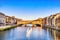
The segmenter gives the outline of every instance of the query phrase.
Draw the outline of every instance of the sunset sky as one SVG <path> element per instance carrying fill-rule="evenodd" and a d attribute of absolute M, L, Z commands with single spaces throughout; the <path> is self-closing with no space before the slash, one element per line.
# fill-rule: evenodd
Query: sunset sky
<path fill-rule="evenodd" d="M 28 20 L 36 19 L 42 17 L 42 18 L 48 16 L 52 14 L 59 13 L 60 11 L 60 1 L 58 0 L 0 0 L 0 12 L 1 12 L 5 14 L 10 16 L 14 16 L 21 19 Z"/>

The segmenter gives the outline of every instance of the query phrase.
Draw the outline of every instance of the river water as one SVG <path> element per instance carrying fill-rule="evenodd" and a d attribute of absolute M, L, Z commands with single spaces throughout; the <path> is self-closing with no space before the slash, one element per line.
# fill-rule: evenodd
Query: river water
<path fill-rule="evenodd" d="M 35 28 L 29 27 L 19 27 L 15 28 L 5 31 L 0 32 L 0 40 L 60 40 L 60 32 L 54 30 L 44 29 L 40 28 L 42 27 L 33 27 Z"/>

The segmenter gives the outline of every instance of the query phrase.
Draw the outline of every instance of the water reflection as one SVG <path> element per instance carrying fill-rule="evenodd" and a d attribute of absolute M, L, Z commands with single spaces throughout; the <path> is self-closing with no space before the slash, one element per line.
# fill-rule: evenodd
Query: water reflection
<path fill-rule="evenodd" d="M 26 37 L 30 37 L 31 31 L 32 33 L 32 28 L 30 27 L 28 27 L 26 33 Z"/>
<path fill-rule="evenodd" d="M 60 40 L 60 34 L 59 36 L 60 32 L 53 30 L 45 29 L 47 30 L 40 28 L 42 27 L 19 27 L 9 30 L 1 32 L 0 33 L 0 40 Z"/>
<path fill-rule="evenodd" d="M 54 31 L 54 39 L 56 40 L 60 40 L 60 32 L 54 30 L 53 33 Z"/>

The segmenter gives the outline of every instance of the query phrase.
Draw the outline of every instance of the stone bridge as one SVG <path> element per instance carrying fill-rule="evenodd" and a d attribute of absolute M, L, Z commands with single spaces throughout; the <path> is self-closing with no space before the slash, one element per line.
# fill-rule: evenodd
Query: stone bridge
<path fill-rule="evenodd" d="M 24 21 L 23 19 L 21 22 L 21 20 L 17 22 L 17 25 L 21 25 L 19 26 L 24 25 L 26 28 L 27 24 L 31 24 L 33 26 L 41 26 L 42 28 L 42 19 L 40 18 L 41 19 L 33 20 L 28 20 Z"/>

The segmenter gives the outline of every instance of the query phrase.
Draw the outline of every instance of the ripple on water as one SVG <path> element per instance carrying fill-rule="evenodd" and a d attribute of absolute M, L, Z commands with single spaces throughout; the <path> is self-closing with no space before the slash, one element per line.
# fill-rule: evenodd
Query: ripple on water
<path fill-rule="evenodd" d="M 60 38 L 56 38 L 56 33 L 54 32 L 51 33 L 49 30 L 45 30 L 38 27 L 33 27 L 35 28 L 29 27 L 19 27 L 6 31 L 0 32 L 0 40 L 55 40 Z M 52 35 L 52 33 L 53 33 L 53 34 Z M 57 35 L 57 37 L 58 37 L 58 36 Z"/>

